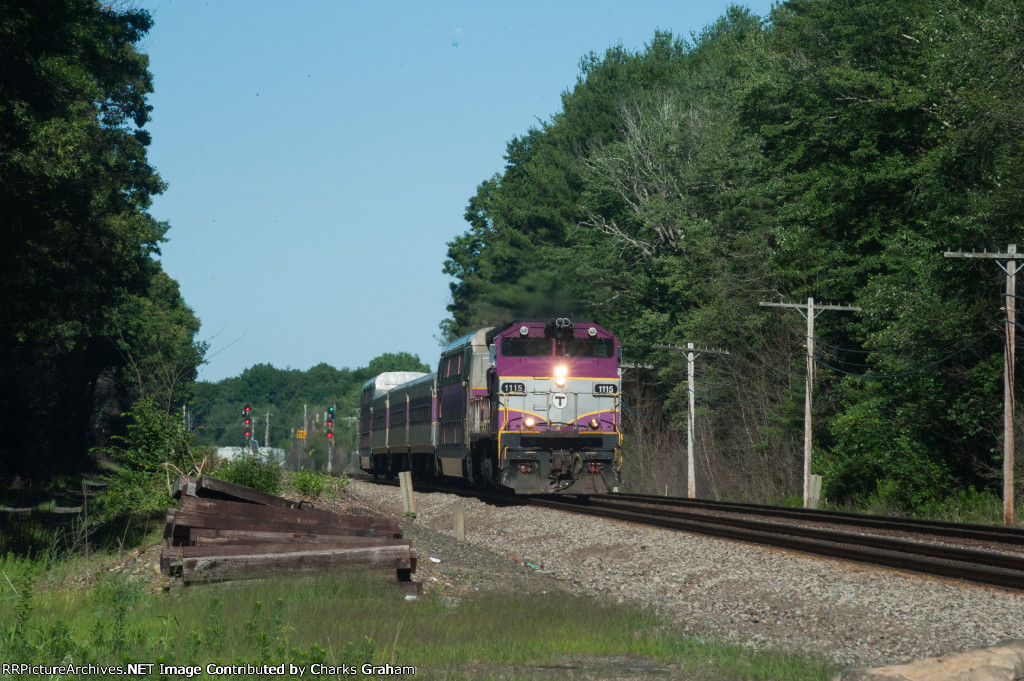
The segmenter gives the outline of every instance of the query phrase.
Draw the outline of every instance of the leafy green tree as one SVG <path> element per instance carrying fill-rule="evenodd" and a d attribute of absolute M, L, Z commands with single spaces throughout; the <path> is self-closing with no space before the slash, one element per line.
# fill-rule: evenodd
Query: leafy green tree
<path fill-rule="evenodd" d="M 290 450 L 294 430 L 302 427 L 304 413 L 308 414 L 310 426 L 305 444 L 325 453 L 327 447 L 323 429 L 318 420 L 329 406 L 335 406 L 338 419 L 334 427 L 336 448 L 345 452 L 354 441 L 354 428 L 343 419 L 353 415 L 358 407 L 361 389 L 366 380 L 381 373 L 392 371 L 408 371 L 429 372 L 429 365 L 408 352 L 384 353 L 370 361 L 369 366 L 351 370 L 347 368 L 337 369 L 325 363 L 318 364 L 307 371 L 276 368 L 269 364 L 258 364 L 243 371 L 241 375 L 213 383 L 200 381 L 196 385 L 195 398 L 191 404 L 194 422 L 198 425 L 197 442 L 208 445 L 240 446 L 242 442 L 240 411 L 245 404 L 252 405 L 257 441 L 263 442 L 263 415 L 270 412 L 270 440 L 262 444 Z"/>
<path fill-rule="evenodd" d="M 152 398 L 167 413 L 191 400 L 198 367 L 202 364 L 208 344 L 194 340 L 199 328 L 199 320 L 181 297 L 177 282 L 168 276 L 157 263 L 149 285 L 143 295 L 131 295 L 116 313 L 113 321 L 117 334 L 116 344 L 124 360 L 122 379 L 136 399 Z"/>
<path fill-rule="evenodd" d="M 107 449 L 107 453 L 118 463 L 118 470 L 108 477 L 108 486 L 103 490 L 100 500 L 104 513 L 108 518 L 135 513 L 148 513 L 165 509 L 171 502 L 172 483 L 181 474 L 196 474 L 202 470 L 205 453 L 201 450 L 193 450 L 193 436 L 185 430 L 180 414 L 176 413 L 169 415 L 149 397 L 138 401 L 127 415 L 130 419 L 125 436 L 113 436 L 118 444 Z"/>
<path fill-rule="evenodd" d="M 154 392 L 148 379 L 134 380 L 127 391 L 121 373 L 129 349 L 139 368 L 153 366 L 156 355 L 171 347 L 180 355 L 159 360 L 183 371 L 162 390 L 169 402 L 183 397 L 197 349 L 187 336 L 194 327 L 171 284 L 153 259 L 168 227 L 146 213 L 151 197 L 164 186 L 145 156 L 150 137 L 144 129 L 151 110 L 145 99 L 152 89 L 147 56 L 136 47 L 153 23 L 147 12 L 130 8 L 121 10 L 89 0 L 10 1 L 0 5 L 0 224 L 0 382 L 5 387 L 0 396 L 0 445 L 5 476 L 49 474 L 84 466 L 89 445 L 105 439 L 94 424 L 104 421 L 97 413 L 119 413 L 135 394 Z M 139 311 L 165 317 L 129 325 L 126 316 Z"/>
<path fill-rule="evenodd" d="M 863 501 L 875 494 L 906 510 L 933 508 L 946 495 L 999 478 L 999 366 L 1004 322 L 992 302 L 1001 298 L 999 276 L 941 258 L 944 248 L 1000 247 L 1019 241 L 1024 120 L 1019 8 L 1009 0 L 975 3 L 791 0 L 776 6 L 767 22 L 736 6 L 686 43 L 660 32 L 637 54 L 617 48 L 583 59 L 577 85 L 563 94 L 561 112 L 509 144 L 504 170 L 481 184 L 467 209 L 468 231 L 450 243 L 444 271 L 455 278 L 446 335 L 529 312 L 536 298 L 556 300 L 577 313 L 595 317 L 624 340 L 628 357 L 655 363 L 653 390 L 676 421 L 687 398 L 677 357 L 651 350 L 654 343 L 690 339 L 731 349 L 729 360 L 704 358 L 698 427 L 710 451 L 707 475 L 718 475 L 711 488 L 778 500 L 800 486 L 804 320 L 759 308 L 758 301 L 813 297 L 858 304 L 862 313 L 838 316 L 819 328 L 816 356 L 835 368 L 818 367 L 815 411 L 815 466 L 826 475 L 826 496 Z M 546 283 L 560 280 L 559 300 Z"/>
<path fill-rule="evenodd" d="M 935 2 L 889 3 L 812 2 L 793 0 L 773 11 L 772 39 L 760 77 L 743 101 L 742 122 L 762 139 L 763 174 L 752 186 L 758 194 L 771 196 L 774 206 L 767 219 L 769 261 L 780 290 L 785 296 L 849 300 L 862 306 L 863 312 L 833 325 L 834 363 L 843 372 L 889 378 L 863 379 L 822 371 L 825 393 L 836 396 L 821 420 L 819 462 L 831 497 L 864 499 L 881 490 L 903 509 L 920 508 L 958 488 L 979 483 L 991 468 L 998 382 L 994 368 L 1000 344 L 990 301 L 1000 296 L 991 279 L 955 269 L 940 257 L 947 246 L 1005 244 L 1020 229 L 992 210 L 1002 174 L 1015 164 L 1014 154 L 977 152 L 1014 147 L 1007 134 L 1013 130 L 1005 85 L 1019 77 L 991 57 L 1015 54 L 999 24 L 1020 22 L 1004 3 L 938 8 Z M 999 94 L 978 98 L 976 82 Z M 951 353 L 955 355 L 933 369 L 926 368 Z"/>

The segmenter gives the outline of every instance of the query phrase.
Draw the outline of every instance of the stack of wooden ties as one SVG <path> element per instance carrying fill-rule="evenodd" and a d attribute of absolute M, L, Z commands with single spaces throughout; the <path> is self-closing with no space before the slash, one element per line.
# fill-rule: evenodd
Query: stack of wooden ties
<path fill-rule="evenodd" d="M 336 573 L 340 571 L 363 570 L 385 571 L 406 590 L 416 593 L 421 585 L 410 580 L 416 566 L 416 554 L 394 520 L 340 514 L 314 509 L 309 502 L 295 502 L 205 476 L 198 479 L 182 475 L 176 482 L 173 496 L 179 500 L 179 509 L 168 509 L 164 534 L 166 545 L 161 554 L 161 571 L 186 583 L 258 578 L 279 574 Z"/>

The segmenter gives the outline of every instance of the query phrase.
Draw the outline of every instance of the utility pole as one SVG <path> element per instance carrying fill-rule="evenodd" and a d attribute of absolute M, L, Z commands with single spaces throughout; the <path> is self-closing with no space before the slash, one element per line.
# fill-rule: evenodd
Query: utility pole
<path fill-rule="evenodd" d="M 694 431 L 695 414 L 694 369 L 695 360 L 699 353 L 729 355 L 728 351 L 716 349 L 702 348 L 695 348 L 694 343 L 688 341 L 685 349 L 681 345 L 663 344 L 656 344 L 651 347 L 659 349 L 686 350 L 687 354 L 688 415 L 687 422 L 687 463 L 688 497 L 695 498 Z"/>
<path fill-rule="evenodd" d="M 269 448 L 269 419 L 272 414 L 270 413 L 268 408 L 266 414 L 266 418 L 265 435 L 264 446 Z"/>
<path fill-rule="evenodd" d="M 1002 307 L 1007 312 L 1007 318 L 1004 351 L 1004 479 L 1003 483 L 1004 525 L 1011 526 L 1015 525 L 1014 491 L 1014 397 L 1016 300 L 1015 289 L 1015 275 L 1024 266 L 1024 262 L 1018 266 L 1016 244 L 1009 244 L 1006 253 L 944 252 L 944 258 L 970 258 L 993 259 L 1006 275 L 1006 286 L 1005 303 Z M 1007 260 L 1005 266 L 998 260 Z"/>
<path fill-rule="evenodd" d="M 847 311 L 861 311 L 859 307 L 836 305 L 815 305 L 813 297 L 809 297 L 806 304 L 761 302 L 759 306 L 768 307 L 775 307 L 794 308 L 807 319 L 807 370 L 805 394 L 804 477 L 803 483 L 804 493 L 803 507 L 811 508 L 812 487 L 811 468 L 812 433 L 812 388 L 814 373 L 814 320 L 818 314 L 826 310 Z"/>

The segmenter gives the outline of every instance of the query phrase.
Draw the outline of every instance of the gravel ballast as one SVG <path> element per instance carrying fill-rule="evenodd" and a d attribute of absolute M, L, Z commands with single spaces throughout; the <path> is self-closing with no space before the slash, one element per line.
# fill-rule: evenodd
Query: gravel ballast
<path fill-rule="evenodd" d="M 346 488 L 344 499 L 318 503 L 318 507 L 398 518 L 419 556 L 418 580 L 450 594 L 486 589 L 539 592 L 557 590 L 658 609 L 671 617 L 684 632 L 795 652 L 807 652 L 845 665 L 874 666 L 904 663 L 924 657 L 958 652 L 1024 637 L 1024 594 L 1014 592 L 703 536 L 516 505 L 501 505 L 451 494 L 415 493 L 416 520 L 403 520 L 399 489 L 358 481 Z M 465 511 L 465 541 L 457 541 L 452 535 L 452 513 L 460 503 Z"/>

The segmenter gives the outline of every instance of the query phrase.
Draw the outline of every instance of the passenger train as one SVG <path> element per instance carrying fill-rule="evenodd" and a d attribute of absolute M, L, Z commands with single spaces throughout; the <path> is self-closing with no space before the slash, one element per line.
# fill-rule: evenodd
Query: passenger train
<path fill-rule="evenodd" d="M 623 438 L 620 429 L 620 347 L 616 336 L 589 320 L 551 319 L 525 319 L 469 333 L 443 347 L 436 373 L 390 372 L 372 378 L 363 385 L 359 412 L 358 449 L 361 469 L 378 476 L 392 477 L 401 471 L 411 471 L 415 479 L 458 478 L 479 485 L 490 484 L 522 494 L 600 494 L 614 491 L 620 483 Z"/>

